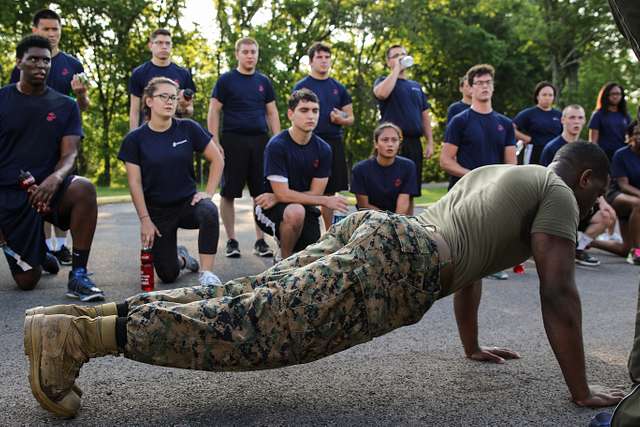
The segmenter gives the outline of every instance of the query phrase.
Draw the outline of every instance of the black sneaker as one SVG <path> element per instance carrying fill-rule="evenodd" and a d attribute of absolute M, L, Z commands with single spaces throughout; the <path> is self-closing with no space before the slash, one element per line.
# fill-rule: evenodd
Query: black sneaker
<path fill-rule="evenodd" d="M 193 272 L 198 272 L 199 268 L 199 264 L 197 260 L 189 254 L 185 246 L 179 245 L 177 249 L 178 256 L 184 259 L 185 263 L 182 269 L 187 269 Z"/>
<path fill-rule="evenodd" d="M 58 273 L 60 269 L 60 267 L 58 263 L 58 261 L 55 256 L 48 252 L 45 255 L 45 259 L 42 264 L 42 269 L 46 272 L 54 275 Z"/>
<path fill-rule="evenodd" d="M 273 252 L 269 246 L 264 239 L 260 239 L 255 241 L 253 253 L 262 257 L 271 257 L 273 256 Z"/>
<path fill-rule="evenodd" d="M 79 268 L 69 272 L 68 289 L 66 296 L 70 298 L 76 298 L 83 302 L 86 302 L 98 300 L 104 300 L 104 293 L 98 288 L 95 285 L 89 277 L 91 274 L 84 268 Z"/>
<path fill-rule="evenodd" d="M 601 262 L 597 258 L 591 255 L 584 250 L 576 250 L 575 260 L 576 264 L 587 266 L 599 266 Z"/>
<path fill-rule="evenodd" d="M 56 257 L 58 261 L 61 265 L 66 266 L 72 265 L 72 257 L 71 253 L 68 248 L 64 245 L 62 245 L 60 249 L 56 251 L 51 251 L 52 254 Z"/>
<path fill-rule="evenodd" d="M 226 249 L 225 253 L 226 257 L 235 258 L 237 258 L 241 256 L 238 241 L 234 239 L 229 239 L 226 244 Z"/>

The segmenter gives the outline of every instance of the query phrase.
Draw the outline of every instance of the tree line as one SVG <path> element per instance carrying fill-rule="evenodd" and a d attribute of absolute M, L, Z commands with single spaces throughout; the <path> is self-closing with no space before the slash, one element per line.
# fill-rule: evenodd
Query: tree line
<path fill-rule="evenodd" d="M 173 32 L 173 61 L 191 69 L 198 89 L 194 119 L 205 125 L 210 93 L 219 75 L 235 66 L 234 41 L 243 36 L 253 36 L 260 44 L 259 70 L 272 79 L 282 123 L 286 125 L 286 99 L 294 83 L 307 74 L 306 50 L 315 41 L 324 41 L 332 45 L 334 62 L 332 75 L 347 87 L 353 98 L 355 123 L 345 134 L 348 162 L 354 163 L 371 153 L 371 133 L 378 120 L 377 106 L 371 90 L 374 79 L 387 73 L 384 61 L 384 50 L 392 43 L 401 43 L 416 60 L 410 77 L 423 85 L 432 106 L 435 141 L 442 141 L 447 106 L 459 98 L 458 80 L 470 66 L 479 63 L 491 63 L 497 69 L 494 108 L 510 117 L 533 103 L 532 89 L 539 80 L 550 80 L 559 90 L 558 107 L 574 102 L 583 105 L 588 113 L 593 110 L 599 89 L 606 81 L 617 81 L 627 89 L 631 104 L 635 106 L 640 77 L 626 43 L 617 31 L 606 2 L 599 0 L 391 0 L 380 2 L 360 0 L 212 0 L 216 14 L 212 16 L 218 35 L 212 44 L 197 26 L 191 30 L 184 29 L 186 0 L 60 0 L 53 2 L 38 0 L 0 0 L 0 53 L 0 82 L 6 83 L 15 62 L 14 51 L 16 42 L 31 31 L 31 19 L 35 11 L 50 6 L 64 18 L 61 49 L 81 59 L 91 83 L 90 95 L 92 106 L 83 116 L 85 135 L 78 167 L 80 172 L 92 178 L 100 185 L 124 184 L 124 168 L 116 159 L 121 140 L 128 130 L 128 80 L 133 68 L 151 58 L 146 46 L 150 32 L 163 26 Z M 424 165 L 423 175 L 426 181 L 441 181 L 445 177 L 438 165 L 437 154 Z M 197 172 L 202 173 L 201 161 L 197 158 Z"/>

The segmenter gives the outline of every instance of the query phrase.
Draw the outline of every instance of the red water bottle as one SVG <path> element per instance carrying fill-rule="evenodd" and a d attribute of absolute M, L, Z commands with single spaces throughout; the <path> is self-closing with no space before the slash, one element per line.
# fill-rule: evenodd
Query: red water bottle
<path fill-rule="evenodd" d="M 150 292 L 154 290 L 154 275 L 153 258 L 151 248 L 142 248 L 140 257 L 141 261 L 141 290 L 144 292 Z"/>
<path fill-rule="evenodd" d="M 28 193 L 30 194 L 37 189 L 37 187 L 35 179 L 29 171 L 21 170 L 18 179 L 19 186 Z M 40 204 L 33 207 L 40 213 L 45 214 L 49 212 L 50 208 L 44 204 Z"/>

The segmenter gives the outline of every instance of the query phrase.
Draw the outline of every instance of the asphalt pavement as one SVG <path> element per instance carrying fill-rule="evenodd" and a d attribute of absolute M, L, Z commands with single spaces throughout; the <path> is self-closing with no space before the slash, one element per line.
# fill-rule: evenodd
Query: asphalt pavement
<path fill-rule="evenodd" d="M 480 316 L 481 344 L 506 346 L 521 353 L 522 358 L 502 365 L 475 363 L 464 358 L 453 315 L 451 297 L 438 301 L 420 322 L 313 363 L 274 370 L 234 373 L 213 373 L 155 367 L 116 357 L 94 359 L 83 367 L 77 382 L 85 392 L 79 416 L 72 420 L 58 420 L 41 408 L 31 394 L 27 377 L 27 361 L 23 353 L 23 312 L 28 307 L 73 302 L 65 298 L 67 267 L 56 276 L 45 276 L 34 292 L 19 291 L 13 283 L 6 263 L 0 260 L 0 391 L 0 426 L 29 425 L 267 425 L 416 425 L 439 426 L 586 426 L 598 410 L 579 408 L 569 401 L 569 394 L 543 330 L 535 265 L 527 261 L 525 274 L 505 281 L 485 280 Z M 632 342 L 638 287 L 638 268 L 625 263 L 624 259 L 593 251 L 603 262 L 599 268 L 578 267 L 576 276 L 582 300 L 584 336 L 589 382 L 630 389 L 625 363 Z M 131 203 L 100 205 L 98 227 L 89 265 L 96 283 L 105 291 L 108 301 L 119 301 L 139 291 L 139 250 L 138 221 Z M 248 198 L 238 203 L 237 228 L 243 257 L 229 260 L 222 255 L 226 235 L 222 229 L 216 271 L 223 280 L 262 272 L 272 261 L 251 254 L 255 237 Z M 179 231 L 179 241 L 197 253 L 197 231 Z M 197 284 L 197 274 L 183 274 L 173 287 Z"/>

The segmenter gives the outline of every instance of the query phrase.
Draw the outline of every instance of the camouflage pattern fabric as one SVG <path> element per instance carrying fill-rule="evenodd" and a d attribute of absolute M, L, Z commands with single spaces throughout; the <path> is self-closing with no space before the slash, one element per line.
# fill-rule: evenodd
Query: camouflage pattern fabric
<path fill-rule="evenodd" d="M 429 237 L 433 229 L 415 218 L 371 211 L 353 213 L 334 226 L 315 244 L 275 265 L 261 274 L 229 281 L 222 287 L 196 287 L 141 294 L 130 298 L 125 356 L 133 360 L 156 365 L 212 371 L 231 371 L 264 369 L 309 362 L 346 349 L 405 325 L 417 323 L 439 296 L 439 259 L 435 245 Z"/>

